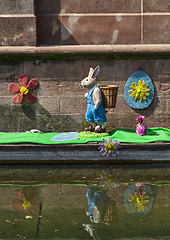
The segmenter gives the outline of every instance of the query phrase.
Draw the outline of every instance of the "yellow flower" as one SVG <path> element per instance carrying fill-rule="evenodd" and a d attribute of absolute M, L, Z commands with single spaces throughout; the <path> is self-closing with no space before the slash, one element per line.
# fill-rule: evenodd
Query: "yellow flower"
<path fill-rule="evenodd" d="M 146 96 L 150 96 L 149 95 L 148 91 L 150 91 L 150 88 L 148 88 L 148 84 L 145 84 L 145 82 L 140 80 L 139 79 L 138 84 L 134 82 L 133 81 L 132 86 L 129 87 L 133 89 L 131 90 L 127 91 L 131 93 L 130 96 L 133 97 L 134 97 L 134 101 L 138 98 L 141 103 L 142 99 L 146 100 Z"/>

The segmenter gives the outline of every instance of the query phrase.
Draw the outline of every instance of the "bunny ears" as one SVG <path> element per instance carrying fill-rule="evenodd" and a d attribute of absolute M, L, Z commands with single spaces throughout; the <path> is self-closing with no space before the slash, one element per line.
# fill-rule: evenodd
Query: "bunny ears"
<path fill-rule="evenodd" d="M 95 78 L 98 74 L 100 70 L 100 66 L 97 66 L 95 69 L 91 68 L 90 69 L 88 76 L 90 78 Z"/>

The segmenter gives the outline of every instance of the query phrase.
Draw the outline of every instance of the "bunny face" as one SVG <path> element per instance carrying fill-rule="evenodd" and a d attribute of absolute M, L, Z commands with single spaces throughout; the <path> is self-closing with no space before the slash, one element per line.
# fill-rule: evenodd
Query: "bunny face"
<path fill-rule="evenodd" d="M 91 68 L 90 69 L 88 76 L 89 77 L 84 78 L 81 82 L 81 85 L 88 88 L 91 88 L 96 85 L 96 77 L 98 74 L 100 70 L 100 68 L 98 65 L 95 69 Z"/>
<path fill-rule="evenodd" d="M 81 84 L 83 87 L 90 88 L 94 86 L 96 82 L 97 81 L 93 78 L 85 77 L 87 78 L 84 78 L 81 82 Z"/>

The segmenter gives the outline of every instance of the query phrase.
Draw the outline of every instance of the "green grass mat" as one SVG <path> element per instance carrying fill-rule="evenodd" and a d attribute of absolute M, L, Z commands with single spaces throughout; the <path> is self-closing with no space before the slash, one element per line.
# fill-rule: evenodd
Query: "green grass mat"
<path fill-rule="evenodd" d="M 81 137 L 81 132 L 79 135 L 80 138 L 78 139 L 68 141 L 60 142 L 55 142 L 51 140 L 51 138 L 60 133 L 33 133 L 29 132 L 19 133 L 12 133 L 0 132 L 0 144 L 8 144 L 23 143 L 27 143 L 48 144 L 83 144 L 89 142 L 102 142 L 104 137 L 106 139 L 112 138 L 115 140 L 119 141 L 120 143 L 124 142 L 125 143 L 146 143 L 158 141 L 170 141 L 170 129 L 168 129 L 159 127 L 157 128 L 148 128 L 147 131 L 147 135 L 145 136 L 141 136 L 136 134 L 135 129 L 116 129 L 109 132 L 107 136 L 102 137 L 97 135 L 93 137 L 88 137 L 88 135 L 85 137 Z"/>

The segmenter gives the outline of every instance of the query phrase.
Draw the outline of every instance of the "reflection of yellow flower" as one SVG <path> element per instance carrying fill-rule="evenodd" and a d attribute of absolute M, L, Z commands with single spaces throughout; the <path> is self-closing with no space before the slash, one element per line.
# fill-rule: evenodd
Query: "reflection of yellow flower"
<path fill-rule="evenodd" d="M 100 186 L 106 188 L 104 189 L 109 189 L 116 188 L 120 186 L 119 181 L 119 175 L 114 169 L 112 170 L 113 169 L 109 169 L 105 171 L 104 170 L 101 176 L 100 185 Z"/>
<path fill-rule="evenodd" d="M 140 195 L 135 192 L 133 194 L 129 195 L 130 197 L 128 199 L 129 202 L 131 202 L 130 205 L 132 208 L 132 209 L 135 213 L 136 210 L 137 212 L 144 211 L 144 209 L 148 207 L 149 200 L 149 196 L 145 194 L 147 193 L 145 192 L 141 195 Z"/>
<path fill-rule="evenodd" d="M 29 218 L 31 217 L 32 219 L 32 214 L 38 212 L 39 210 L 39 198 L 38 189 L 34 187 L 24 187 L 21 189 L 17 189 L 17 191 L 14 196 L 15 199 L 13 200 L 11 204 L 12 210 L 19 211 L 20 211 Z"/>
<path fill-rule="evenodd" d="M 133 89 L 131 90 L 127 91 L 131 93 L 130 96 L 133 97 L 134 97 L 134 102 L 138 97 L 140 102 L 142 101 L 142 99 L 146 100 L 146 96 L 150 96 L 149 95 L 148 91 L 150 91 L 150 88 L 148 88 L 148 84 L 145 84 L 145 82 L 140 80 L 139 79 L 138 84 L 134 82 L 133 81 L 132 86 L 129 87 Z"/>
<path fill-rule="evenodd" d="M 26 210 L 26 209 L 31 207 L 31 203 L 29 201 L 25 200 L 23 204 L 24 209 Z"/>

